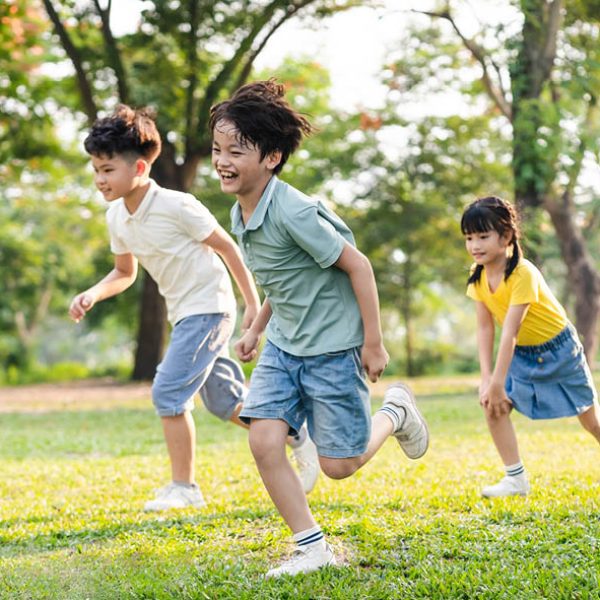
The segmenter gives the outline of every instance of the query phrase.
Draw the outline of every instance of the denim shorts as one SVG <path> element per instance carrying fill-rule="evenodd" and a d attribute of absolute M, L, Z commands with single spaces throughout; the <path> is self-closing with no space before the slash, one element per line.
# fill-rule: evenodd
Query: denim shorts
<path fill-rule="evenodd" d="M 357 457 L 365 452 L 370 438 L 371 424 L 369 392 L 362 367 L 359 348 L 307 357 L 298 357 L 285 352 L 267 340 L 250 382 L 250 389 L 239 417 L 247 423 L 254 419 L 275 419 L 287 422 L 292 435 L 298 431 L 306 419 L 310 436 L 316 445 L 320 456 L 335 458 Z"/>
<path fill-rule="evenodd" d="M 158 415 L 162 417 L 179 415 L 194 408 L 194 396 L 198 391 L 208 411 L 224 420 L 228 420 L 237 405 L 243 401 L 247 392 L 244 375 L 240 365 L 228 356 L 228 345 L 233 331 L 234 319 L 231 315 L 218 313 L 189 316 L 177 322 L 172 331 L 170 344 L 164 357 L 157 369 L 152 388 L 152 398 Z"/>
<path fill-rule="evenodd" d="M 516 346 L 515 351 L 506 380 L 506 392 L 517 411 L 533 419 L 548 419 L 580 415 L 593 405 L 597 398 L 592 376 L 581 345 L 574 327 L 570 323 L 565 329 L 552 339 L 540 345 L 528 346 Z"/>

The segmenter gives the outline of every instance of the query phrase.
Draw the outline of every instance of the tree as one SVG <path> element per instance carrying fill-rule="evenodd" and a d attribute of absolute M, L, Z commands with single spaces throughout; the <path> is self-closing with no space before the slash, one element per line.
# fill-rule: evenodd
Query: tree
<path fill-rule="evenodd" d="M 518 3 L 522 25 L 516 34 L 508 33 L 502 26 L 492 35 L 488 31 L 472 39 L 462 32 L 458 21 L 448 3 L 443 10 L 423 13 L 448 22 L 480 69 L 482 87 L 496 109 L 512 126 L 512 164 L 515 200 L 526 219 L 534 219 L 539 209 L 544 209 L 552 222 L 567 271 L 568 282 L 575 298 L 574 306 L 576 325 L 582 337 L 588 359 L 593 362 L 598 346 L 598 324 L 600 313 L 600 275 L 588 247 L 586 225 L 596 221 L 586 217 L 585 202 L 590 207 L 581 179 L 585 160 L 599 164 L 600 121 L 598 113 L 598 95 L 600 91 L 600 13 L 596 0 L 522 0 Z M 483 40 L 499 39 L 502 43 L 495 48 L 486 47 Z"/>
<path fill-rule="evenodd" d="M 158 108 L 158 125 L 163 138 L 163 150 L 153 169 L 153 175 L 162 186 L 188 191 L 196 180 L 199 164 L 210 154 L 210 139 L 207 126 L 209 108 L 215 101 L 232 92 L 248 78 L 255 60 L 275 32 L 292 17 L 303 15 L 316 21 L 333 13 L 366 3 L 358 0 L 239 0 L 234 3 L 199 0 L 177 1 L 156 0 L 151 7 L 143 10 L 138 31 L 118 37 L 111 28 L 112 1 L 95 0 L 87 2 L 42 0 L 53 27 L 62 54 L 72 63 L 74 73 L 58 80 L 63 89 L 77 94 L 57 93 L 56 98 L 61 104 L 85 115 L 88 125 L 98 116 L 101 107 L 108 108 L 117 101 L 138 106 L 150 104 Z M 162 353 L 166 318 L 165 309 L 154 282 L 146 275 L 142 292 L 137 350 L 133 377 L 139 379 L 151 378 Z"/>

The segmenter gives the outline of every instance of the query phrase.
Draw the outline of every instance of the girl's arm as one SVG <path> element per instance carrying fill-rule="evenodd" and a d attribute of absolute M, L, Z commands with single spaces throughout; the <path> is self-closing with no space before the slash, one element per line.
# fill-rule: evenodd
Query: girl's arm
<path fill-rule="evenodd" d="M 130 287 L 136 279 L 138 262 L 133 254 L 128 253 L 120 255 L 114 255 L 114 267 L 103 279 L 87 290 L 75 296 L 71 302 L 69 309 L 69 314 L 74 321 L 79 322 L 85 315 L 97 302 L 116 295 Z"/>
<path fill-rule="evenodd" d="M 479 388 L 480 402 L 483 404 L 482 400 L 483 394 L 487 389 L 492 375 L 493 363 L 493 347 L 495 335 L 495 327 L 492 315 L 485 305 L 481 302 L 477 300 L 476 304 L 477 326 L 477 335 L 481 380 Z"/>
<path fill-rule="evenodd" d="M 499 416 L 508 412 L 509 408 L 509 401 L 506 395 L 505 388 L 506 377 L 513 357 L 518 333 L 521 325 L 529 307 L 529 304 L 510 305 L 505 317 L 499 346 L 494 369 L 487 392 L 487 397 L 490 411 L 493 416 Z"/>
<path fill-rule="evenodd" d="M 218 226 L 203 242 L 213 249 L 224 261 L 244 299 L 245 309 L 241 326 L 242 330 L 248 329 L 258 313 L 260 305 L 260 299 L 251 274 L 244 264 L 240 250 L 233 240 L 221 226 Z"/>
<path fill-rule="evenodd" d="M 256 357 L 258 350 L 258 344 L 263 333 L 272 315 L 272 310 L 268 299 L 265 299 L 259 313 L 248 329 L 234 345 L 234 349 L 239 359 L 243 362 L 248 362 L 252 360 Z"/>
<path fill-rule="evenodd" d="M 383 339 L 380 319 L 378 295 L 373 270 L 368 259 L 352 245 L 346 243 L 340 256 L 333 266 L 345 271 L 348 275 L 360 310 L 364 332 L 364 342 L 361 355 L 363 367 L 371 381 L 376 381 L 383 372 L 389 361 L 389 357 L 383 345 Z"/>

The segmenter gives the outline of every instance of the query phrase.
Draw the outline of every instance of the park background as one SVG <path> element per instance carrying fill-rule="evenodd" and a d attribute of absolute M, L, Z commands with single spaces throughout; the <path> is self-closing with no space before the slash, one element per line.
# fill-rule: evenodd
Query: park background
<path fill-rule="evenodd" d="M 332 0 L 114 1 L 6 0 L 0 4 L 0 323 L 1 593 L 5 597 L 440 597 L 598 597 L 598 451 L 572 420 L 539 424 L 517 419 L 526 458 L 538 490 L 527 500 L 485 504 L 477 496 L 478 485 L 498 475 L 497 462 L 476 404 L 477 363 L 473 309 L 463 294 L 469 263 L 458 225 L 463 206 L 477 196 L 495 194 L 516 202 L 521 212 L 526 255 L 537 263 L 578 328 L 593 367 L 598 355 L 600 176 L 600 3 L 596 0 L 496 0 L 437 2 Z M 392 445 L 378 464 L 348 483 L 320 482 L 314 500 L 330 526 L 328 533 L 346 553 L 347 570 L 319 574 L 276 588 L 259 577 L 287 535 L 259 484 L 243 435 L 199 412 L 199 472 L 204 490 L 214 500 L 209 515 L 158 518 L 138 513 L 143 497 L 167 475 L 159 425 L 149 404 L 148 385 L 168 339 L 165 310 L 151 279 L 142 274 L 128 292 L 98 305 L 79 326 L 66 319 L 69 298 L 94 282 L 113 266 L 103 217 L 106 206 L 95 190 L 82 140 L 91 122 L 120 103 L 155 106 L 165 147 L 152 173 L 160 185 L 194 193 L 227 228 L 231 199 L 222 195 L 211 171 L 207 109 L 248 80 L 272 76 L 286 84 L 291 102 L 319 128 L 285 168 L 283 179 L 330 204 L 348 222 L 377 273 L 390 376 L 409 377 L 422 399 L 436 442 L 426 463 L 400 463 Z M 232 463 L 224 474 L 214 465 L 225 453 Z"/>

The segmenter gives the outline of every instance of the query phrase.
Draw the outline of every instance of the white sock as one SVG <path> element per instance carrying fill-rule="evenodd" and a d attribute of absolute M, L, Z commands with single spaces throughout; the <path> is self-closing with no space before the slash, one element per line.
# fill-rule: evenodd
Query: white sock
<path fill-rule="evenodd" d="M 522 475 L 526 472 L 521 461 L 512 465 L 505 465 L 505 471 L 507 476 L 514 477 Z"/>
<path fill-rule="evenodd" d="M 301 548 L 308 548 L 316 545 L 323 546 L 324 544 L 324 536 L 321 529 L 318 525 L 314 527 L 297 533 L 292 536 L 297 545 Z"/>

